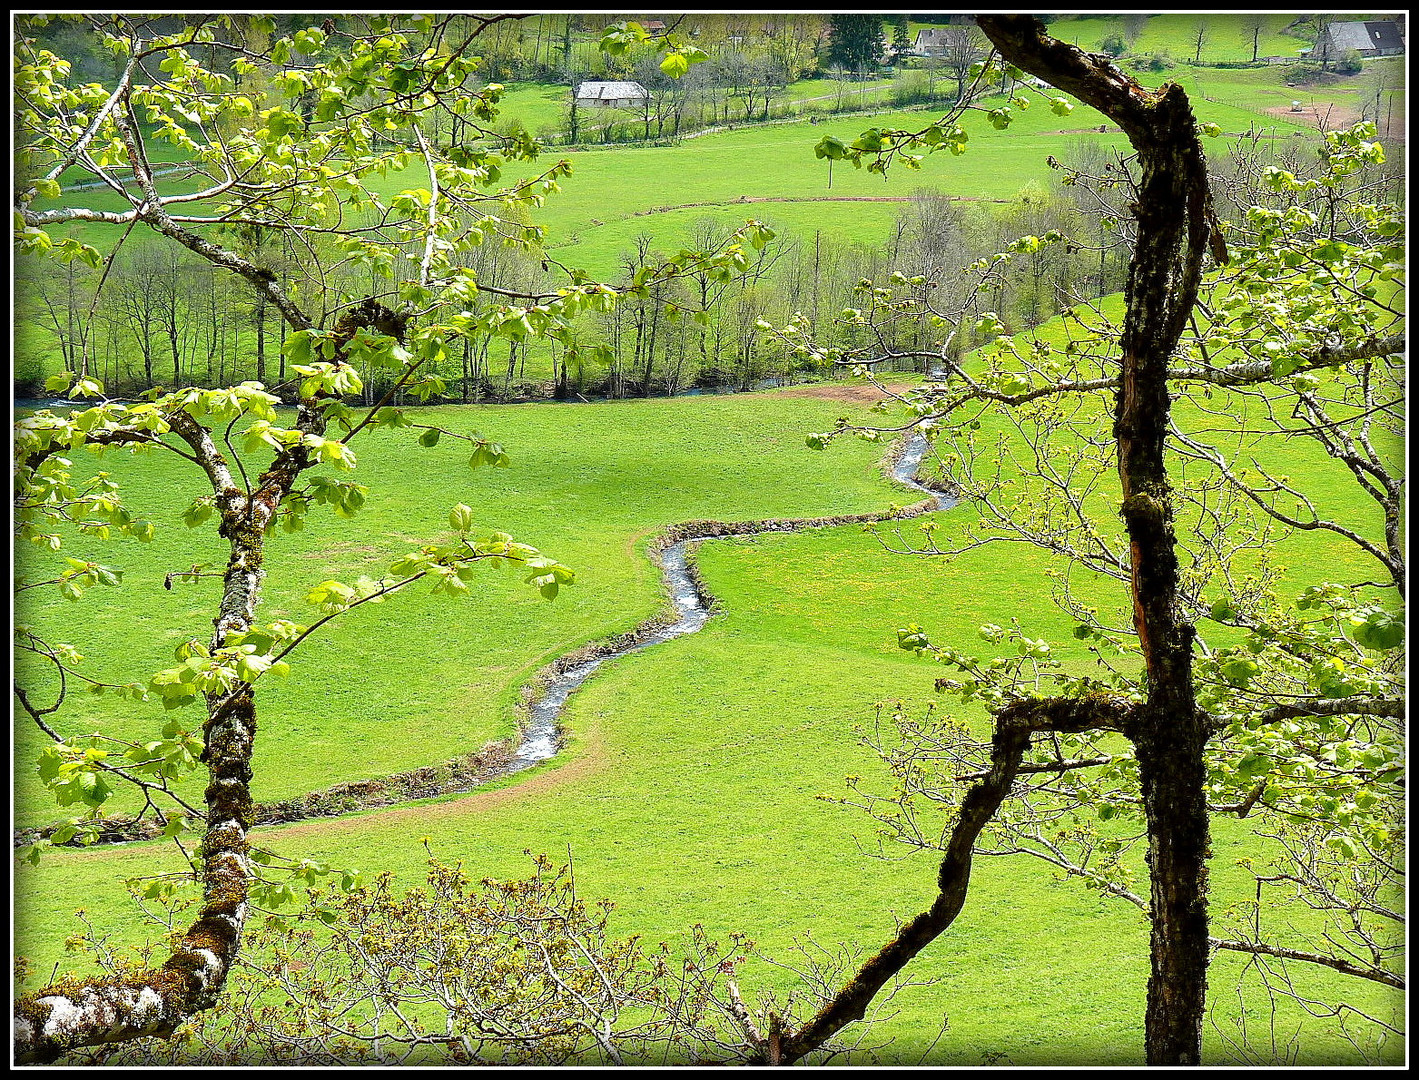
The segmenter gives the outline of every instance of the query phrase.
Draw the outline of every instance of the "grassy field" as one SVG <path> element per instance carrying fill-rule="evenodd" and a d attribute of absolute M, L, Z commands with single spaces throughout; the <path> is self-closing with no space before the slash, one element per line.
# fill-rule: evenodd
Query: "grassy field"
<path fill-rule="evenodd" d="M 268 617 L 309 618 L 303 592 L 319 580 L 379 573 L 396 555 L 447 534 L 447 509 L 460 501 L 476 507 L 481 531 L 506 530 L 580 571 L 578 583 L 549 604 L 514 576 L 490 574 L 467 602 L 440 604 L 413 591 L 360 611 L 314 647 L 298 678 L 269 689 L 270 716 L 287 718 L 264 728 L 263 745 L 281 767 L 263 772 L 256 797 L 275 800 L 344 780 L 392 772 L 439 760 L 509 734 L 516 691 L 540 666 L 581 643 L 628 629 L 659 609 L 659 576 L 640 554 L 653 533 L 675 521 L 717 516 L 728 519 L 825 514 L 879 508 L 891 497 L 874 464 L 879 452 L 864 444 L 827 457 L 804 447 L 802 433 L 830 425 L 842 406 L 815 398 L 755 396 L 609 404 L 436 410 L 433 414 L 458 429 L 478 428 L 503 442 L 514 463 L 508 469 L 471 471 L 449 440 L 429 451 L 382 431 L 360 447 L 355 479 L 371 488 L 363 518 L 349 527 L 331 517 L 313 517 L 303 532 L 275 537 L 266 561 Z M 166 571 L 198 562 L 225 564 L 224 543 L 208 529 L 189 531 L 176 522 L 181 510 L 200 492 L 184 460 L 151 452 L 137 458 L 109 455 L 107 468 L 129 480 L 133 512 L 163 525 L 153 543 L 66 548 L 127 570 L 122 588 L 88 593 L 78 609 L 59 599 L 26 605 L 24 618 L 39 627 L 64 627 L 95 677 L 131 678 L 169 665 L 173 647 L 193 635 L 206 639 L 216 582 L 169 592 L 160 587 Z M 67 731 L 104 727 L 125 736 L 152 728 L 162 710 L 103 697 L 80 700 Z M 56 808 L 34 788 L 28 764 L 19 766 L 19 824 L 53 817 Z M 375 759 L 368 754 L 369 740 L 396 728 L 401 734 Z M 19 762 L 28 762 L 35 744 L 27 735 L 18 743 Z M 21 552 L 32 573 L 42 574 L 48 561 Z"/>
<path fill-rule="evenodd" d="M 565 717 L 569 743 L 555 760 L 485 791 L 335 819 L 256 830 L 258 843 L 419 883 L 428 850 L 481 876 L 516 877 L 529 870 L 524 849 L 575 859 L 582 896 L 616 899 L 615 932 L 680 942 L 695 921 L 717 936 L 741 929 L 778 957 L 802 934 L 873 950 L 932 898 L 936 865 L 929 859 L 873 860 L 873 822 L 818 796 L 844 796 L 849 774 L 881 791 L 884 770 L 858 739 L 882 700 L 924 710 L 939 670 L 898 650 L 894 629 L 918 621 L 938 640 L 979 645 L 977 627 L 1015 617 L 1073 666 L 1088 662 L 1049 600 L 1048 563 L 1033 548 L 983 548 L 954 564 L 886 555 L 875 538 L 852 526 L 703 544 L 698 565 L 723 611 L 700 632 L 606 664 L 573 698 Z M 823 515 L 880 509 L 913 498 L 881 477 L 881 447 L 847 439 L 817 454 L 802 439 L 863 406 L 795 390 L 754 394 L 585 405 L 447 407 L 428 411 L 441 422 L 501 440 L 514 466 L 470 473 L 448 440 L 429 450 L 386 431 L 369 433 L 354 478 L 372 489 L 365 510 L 348 524 L 315 511 L 304 532 L 272 541 L 263 617 L 310 618 L 303 591 L 324 578 L 374 574 L 411 546 L 445 536 L 447 508 L 465 501 L 485 531 L 503 529 L 578 570 L 578 582 L 549 604 L 513 576 L 494 575 L 457 603 L 415 591 L 354 613 L 305 648 L 289 681 L 263 685 L 254 795 L 261 802 L 440 761 L 511 733 L 517 692 L 543 664 L 581 644 L 627 630 L 664 603 L 647 546 L 664 525 L 685 519 Z M 1118 143 L 1086 108 L 1063 120 L 1036 106 L 1003 133 L 978 124 L 966 156 L 933 155 L 919 172 L 878 177 L 814 160 L 811 145 L 828 132 L 850 138 L 864 126 L 921 126 L 922 112 L 732 131 L 665 147 L 575 152 L 573 176 L 542 214 L 558 259 L 607 275 L 641 231 L 672 248 L 705 216 L 732 225 L 754 216 L 804 238 L 817 229 L 875 244 L 916 187 L 1003 201 L 1051 181 L 1045 158 L 1084 140 Z M 939 983 L 903 994 L 883 1058 L 899 1063 L 1139 1064 L 1148 932 L 1138 912 L 1056 878 L 1033 859 L 980 859 L 965 914 L 913 969 Z M 168 455 L 105 457 L 136 511 L 160 524 L 153 544 L 65 550 L 126 569 L 122 588 L 92 590 L 79 604 L 32 602 L 22 617 L 78 646 L 95 677 L 140 679 L 169 663 L 176 643 L 209 634 L 214 582 L 162 589 L 166 572 L 225 559 L 220 539 L 175 523 L 198 488 Z M 16 869 L 14 939 L 33 964 L 32 988 L 73 963 L 63 949 L 80 905 L 120 944 L 148 937 L 119 881 L 179 866 L 170 847 L 145 843 L 55 854 Z M 1170 73 L 1198 92 L 1197 115 L 1234 133 L 1270 121 L 1279 74 L 1181 66 Z M 1245 822 L 1218 821 L 1212 863 L 1214 909 L 1249 898 L 1251 878 L 1237 863 L 1267 850 Z M 63 731 L 137 736 L 161 723 L 161 708 L 85 696 L 63 715 Z M 1297 1033 L 1298 1064 L 1350 1064 L 1358 1058 L 1332 1024 L 1283 1008 L 1276 1030 Z M 1233 991 L 1242 961 L 1225 954 L 1211 968 L 1207 1061 L 1222 1061 L 1240 1009 Z M 37 740 L 21 727 L 14 751 L 16 825 L 27 826 L 60 816 L 32 773 Z M 1306 535 L 1286 549 L 1295 582 L 1351 571 L 1349 550 Z M 1328 483 L 1335 463 L 1290 446 L 1285 471 L 1354 515 L 1353 482 Z M 535 132 L 559 106 L 548 89 L 522 86 L 508 94 L 509 111 Z M 1188 56 L 1181 16 L 1153 16 L 1134 47 Z M 1089 48 L 1122 27 L 1121 17 L 1061 17 L 1052 30 Z M 1203 60 L 1249 59 L 1250 46 L 1217 19 Z M 1369 985 L 1344 990 L 1352 1005 L 1386 1016 L 1404 1009 L 1395 994 Z M 1302 44 L 1277 32 L 1290 16 L 1269 16 L 1262 55 Z M 744 976 L 744 987 L 788 987 L 784 973 L 761 965 Z M 945 545 L 970 517 L 963 506 L 937 515 Z M 1306 988 L 1323 995 L 1340 981 L 1306 972 Z M 1278 119 L 1283 138 L 1315 125 Z M 1123 598 L 1106 589 L 1099 604 L 1116 609 Z"/>
<path fill-rule="evenodd" d="M 1047 603 L 1046 563 L 1034 550 L 979 550 L 955 565 L 886 555 L 859 527 L 705 543 L 698 562 L 723 611 L 700 633 L 606 664 L 573 699 L 565 718 L 571 742 L 556 760 L 492 791 L 338 819 L 256 830 L 259 843 L 416 882 L 428 848 L 482 876 L 519 876 L 527 867 L 524 849 L 575 858 L 582 895 L 617 900 L 616 930 L 676 942 L 698 921 L 715 936 L 742 929 L 775 956 L 806 930 L 821 942 L 855 941 L 870 950 L 930 899 L 935 868 L 928 858 L 878 862 L 858 849 L 874 843 L 871 821 L 817 797 L 843 794 L 847 774 L 882 789 L 881 768 L 856 738 L 884 699 L 924 708 L 936 671 L 895 648 L 895 627 L 918 620 L 940 641 L 973 642 L 978 625 L 1015 617 L 1076 664 L 1067 620 Z M 488 528 L 507 528 L 581 570 L 580 582 L 547 605 L 505 578 L 458 605 L 415 595 L 354 616 L 264 701 L 256 764 L 258 799 L 438 759 L 507 730 L 513 688 L 555 653 L 627 627 L 657 608 L 660 590 L 644 550 L 651 533 L 673 519 L 843 513 L 900 501 L 876 470 L 879 448 L 852 440 L 819 455 L 802 448 L 802 434 L 862 408 L 785 391 L 750 395 L 601 405 L 447 409 L 437 415 L 503 438 L 517 467 L 469 477 L 458 461 L 367 445 L 359 474 L 373 489 L 363 520 L 337 530 L 322 522 L 272 551 L 268 615 L 296 614 L 295 585 L 369 567 L 439 527 L 447 503 L 467 500 Z M 942 981 L 901 998 L 886 1060 L 912 1063 L 928 1052 L 944 1011 L 951 1027 L 927 1056 L 934 1063 L 975 1064 L 997 1053 L 1018 1064 L 1138 1063 L 1147 933 L 1136 912 L 1054 879 L 1039 863 L 982 859 L 965 916 L 923 957 L 917 972 Z M 89 852 L 62 851 L 19 871 L 16 933 L 41 980 L 48 977 L 80 903 L 121 941 L 139 935 L 116 881 L 175 865 L 167 848 L 142 843 Z M 205 612 L 197 598 L 155 587 L 162 571 L 205 554 L 155 546 L 123 552 L 124 588 L 49 616 L 86 615 L 79 629 L 96 674 L 113 651 L 142 671 L 182 633 L 201 633 Z M 1238 859 L 1262 851 L 1243 823 L 1217 823 L 1213 897 L 1218 909 L 1248 896 Z M 1348 1046 L 1323 1023 L 1283 1013 L 1285 1029 L 1299 1024 L 1301 1062 L 1350 1062 Z M 1220 1029 L 1231 1030 L 1237 962 L 1220 958 L 1210 980 Z M 134 492 L 183 504 L 154 459 L 142 462 Z M 1387 992 L 1360 990 L 1353 1004 L 1383 1011 L 1396 1006 Z M 745 986 L 785 986 L 783 973 L 760 967 L 745 975 Z M 1331 464 L 1297 458 L 1287 469 L 1312 481 Z M 966 507 L 936 515 L 948 540 L 970 512 Z M 91 714 L 88 722 L 139 727 L 149 718 Z M 1320 565 L 1335 552 L 1307 548 L 1304 564 Z M 1225 1050 L 1219 1033 L 1208 1030 L 1212 1061 Z"/>
<path fill-rule="evenodd" d="M 632 147 L 544 154 L 543 165 L 565 156 L 574 172 L 536 218 L 547 227 L 547 250 L 563 263 L 613 280 L 639 235 L 651 235 L 657 250 L 669 251 L 691 242 L 697 224 L 707 219 L 729 230 L 754 217 L 803 243 L 812 244 L 816 232 L 835 240 L 868 245 L 880 243 L 914 193 L 925 189 L 996 206 L 1051 189 L 1056 182 L 1046 160 L 1051 154 L 1066 160 L 1084 143 L 1119 146 L 1122 137 L 1115 131 L 1100 132 L 1097 114 L 1081 106 L 1065 119 L 1037 107 L 1019 112 L 1009 130 L 999 132 L 986 123 L 972 123 L 970 150 L 960 158 L 940 153 L 926 158 L 920 171 L 896 169 L 883 178 L 838 162 L 832 169 L 812 155 L 812 145 L 829 132 L 850 142 L 866 126 L 920 128 L 931 114 L 907 112 L 747 128 L 690 139 L 675 147 Z M 19 329 L 20 375 L 35 382 L 60 368 L 58 350 L 49 331 L 32 319 Z M 1237 134 L 1268 118 L 1236 106 L 1199 102 L 1198 116 Z M 90 189 L 66 195 L 62 201 L 105 210 L 123 209 L 122 199 L 114 193 Z M 73 235 L 100 246 L 112 240 L 106 225 L 84 224 L 72 227 Z M 386 198 L 421 178 L 408 174 L 379 180 L 375 185 Z M 1283 137 L 1313 129 L 1304 124 L 1278 120 L 1276 130 Z M 245 351 L 252 354 L 254 332 L 247 328 Z M 532 167 L 518 166 L 509 175 L 526 175 Z"/>
<path fill-rule="evenodd" d="M 806 120 L 702 136 L 671 147 L 628 147 L 560 153 L 553 147 L 544 157 L 571 161 L 574 174 L 538 217 L 548 228 L 550 243 L 575 246 L 575 264 L 600 274 L 614 273 L 617 257 L 647 217 L 668 208 L 692 205 L 740 224 L 751 214 L 735 204 L 744 199 L 824 199 L 903 198 L 919 187 L 972 198 L 1013 199 L 1033 185 L 1049 185 L 1052 177 L 1045 158 L 1064 153 L 1079 136 L 1096 134 L 1102 117 L 1083 106 L 1064 119 L 1039 107 L 1016 111 L 1014 124 L 1000 132 L 983 122 L 972 122 L 970 151 L 957 159 L 948 154 L 928 155 L 919 171 L 896 169 L 884 178 L 837 163 L 830 179 L 828 163 L 814 158 L 811 147 L 826 133 L 852 139 L 864 126 L 919 128 L 931 117 L 921 111 L 889 112 L 870 118 L 829 118 L 816 125 Z M 867 242 L 881 235 L 896 213 L 893 204 L 847 203 L 854 217 L 827 221 L 839 234 Z M 1230 133 L 1269 119 L 1208 89 L 1218 101 L 1197 103 L 1198 119 L 1219 124 Z M 77 201 L 101 210 L 120 209 L 123 201 L 110 192 L 85 191 Z M 375 188 L 386 197 L 420 179 L 415 172 L 374 181 Z M 682 232 L 657 216 L 652 218 L 658 242 L 665 247 L 682 241 Z M 1302 118 L 1279 118 L 1274 121 L 1280 134 L 1314 129 Z M 89 241 L 104 233 L 92 225 L 76 227 L 76 234 Z M 533 172 L 533 166 L 507 170 L 509 178 Z M 1100 137 L 1111 146 L 1122 137 L 1113 131 Z M 518 115 L 516 94 L 506 115 Z M 788 227 L 801 227 L 802 220 L 783 219 Z M 527 89 L 517 93 L 536 97 L 540 92 Z M 811 221 L 823 207 L 814 202 Z"/>
<path fill-rule="evenodd" d="M 1200 26 L 1206 31 L 1200 58 L 1204 62 L 1246 62 L 1252 59 L 1252 22 L 1255 18 L 1263 24 L 1258 41 L 1258 56 L 1297 56 L 1299 50 L 1311 44 L 1308 39 L 1281 33 L 1297 16 L 1284 13 L 1259 13 L 1254 16 L 1224 13 L 1174 13 L 1149 16 L 1128 48 L 1133 53 L 1167 52 L 1176 62 L 1190 61 L 1197 55 L 1195 33 Z M 1113 36 L 1128 38 L 1129 18 L 1120 14 L 1061 16 L 1050 21 L 1049 30 L 1053 36 L 1091 50 L 1099 50 L 1106 38 Z"/>

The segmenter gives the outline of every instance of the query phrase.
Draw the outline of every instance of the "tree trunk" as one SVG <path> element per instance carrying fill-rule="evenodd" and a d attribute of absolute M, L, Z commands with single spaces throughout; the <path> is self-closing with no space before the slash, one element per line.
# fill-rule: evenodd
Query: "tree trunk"
<path fill-rule="evenodd" d="M 77 983 L 67 980 L 17 1001 L 12 1015 L 14 1059 L 21 1063 L 50 1063 L 70 1050 L 148 1036 L 168 1036 L 193 1013 L 214 1006 L 239 950 L 246 913 L 251 864 L 247 835 L 254 815 L 249 786 L 256 725 L 254 690 L 240 682 L 231 692 L 208 695 L 202 759 L 208 766 L 210 781 L 205 791 L 207 821 L 201 853 L 202 910 L 161 967 L 117 977 Z M 174 434 L 186 442 L 209 480 L 221 518 L 219 534 L 230 542 L 230 553 L 211 644 L 214 651 L 253 625 L 263 577 L 263 543 L 266 529 L 301 473 L 314 463 L 309 448 L 301 443 L 279 452 L 251 490 L 236 480 L 210 432 L 180 408 L 165 415 Z M 388 333 L 387 310 L 369 301 L 345 314 L 336 326 L 342 345 L 358 326 L 371 325 Z M 327 425 L 315 399 L 304 399 L 298 409 L 296 427 L 304 434 L 322 435 Z M 296 326 L 309 326 L 302 315 Z"/>
<path fill-rule="evenodd" d="M 1206 859 L 1209 853 L 1209 827 L 1204 794 L 1207 718 L 1196 706 L 1192 677 L 1193 626 L 1182 616 L 1178 600 L 1179 574 L 1169 485 L 1164 460 L 1170 410 L 1166 370 L 1195 303 L 1205 251 L 1225 262 L 1226 254 L 1215 228 L 1204 157 L 1186 94 L 1176 83 L 1151 92 L 1091 55 L 1047 37 L 1038 21 L 1027 16 L 983 16 L 977 21 L 1007 61 L 1074 95 L 1119 123 L 1137 152 L 1142 174 L 1135 210 L 1139 229 L 1125 293 L 1126 309 L 1121 341 L 1122 374 L 1115 415 L 1123 516 L 1130 538 L 1135 626 L 1147 669 L 1148 700 L 1127 732 L 1136 747 L 1149 837 L 1151 959 L 1145 1039 L 1149 1064 L 1199 1064 L 1208 954 Z"/>
<path fill-rule="evenodd" d="M 1188 260 L 1188 219 L 1198 210 L 1197 184 L 1205 196 L 1207 181 L 1190 109 L 1181 88 L 1173 87 L 1157 103 L 1156 146 L 1138 146 L 1143 173 L 1136 213 L 1141 224 L 1126 291 L 1126 313 L 1122 336 L 1123 376 L 1117 402 L 1116 429 L 1124 518 L 1130 537 L 1136 627 L 1148 672 L 1148 701 L 1144 719 L 1134 736 L 1149 835 L 1152 937 L 1147 1022 L 1147 1059 L 1154 1064 L 1199 1064 L 1207 959 L 1207 891 L 1208 819 L 1204 797 L 1206 722 L 1196 705 L 1192 680 L 1193 628 L 1178 611 L 1179 571 L 1164 455 L 1170 411 L 1166 369 L 1194 301 L 1201 268 Z"/>
<path fill-rule="evenodd" d="M 207 819 L 200 869 L 204 902 L 198 917 L 161 967 L 122 978 L 93 981 L 71 990 L 62 983 L 16 1004 L 14 1054 L 19 1062 L 51 1062 L 70 1049 L 149 1036 L 168 1036 L 187 1016 L 214 1005 L 238 951 L 244 922 L 250 861 L 247 834 L 253 819 L 249 786 L 256 719 L 253 688 L 243 683 L 230 693 L 209 695 L 202 760 L 208 765 L 210 781 L 205 793 Z M 212 641 L 214 651 L 253 623 L 262 577 L 262 542 L 265 526 L 299 469 L 273 499 L 249 499 L 239 490 L 209 433 L 180 410 L 169 417 L 174 432 L 187 441 L 212 482 L 223 518 L 221 533 L 230 540 L 230 555 Z"/>
<path fill-rule="evenodd" d="M 256 327 L 257 331 L 256 350 L 256 380 L 264 385 L 266 381 L 265 334 L 265 314 L 266 302 L 264 294 L 258 293 L 256 308 Z"/>
<path fill-rule="evenodd" d="M 1136 708 L 1102 698 L 1028 700 L 1005 707 L 995 716 L 991 770 L 966 794 L 941 865 L 936 903 L 910 922 L 800 1030 L 768 1041 L 756 1061 L 789 1065 L 816 1049 L 848 1023 L 860 1018 L 882 986 L 950 925 L 964 902 L 974 839 L 1006 795 L 1033 731 L 1118 730 L 1133 742 L 1139 767 L 1149 842 L 1151 965 L 1145 1021 L 1145 1054 L 1149 1064 L 1198 1064 L 1200 1055 L 1208 951 L 1206 862 L 1209 841 L 1204 757 L 1209 721 L 1195 703 L 1191 666 L 1194 629 L 1182 616 L 1178 599 L 1179 572 L 1164 451 L 1169 424 L 1168 364 L 1196 300 L 1205 250 L 1224 263 L 1227 255 L 1215 228 L 1205 163 L 1186 96 L 1176 84 L 1151 92 L 1102 60 L 1047 36 L 1041 23 L 1029 16 L 980 16 L 978 23 L 1006 61 L 1063 89 L 1118 122 L 1136 149 L 1143 174 L 1137 203 L 1138 237 L 1127 280 L 1121 375 L 1115 418 L 1123 515 L 1130 539 L 1135 626 L 1146 665 L 1147 700 Z"/>

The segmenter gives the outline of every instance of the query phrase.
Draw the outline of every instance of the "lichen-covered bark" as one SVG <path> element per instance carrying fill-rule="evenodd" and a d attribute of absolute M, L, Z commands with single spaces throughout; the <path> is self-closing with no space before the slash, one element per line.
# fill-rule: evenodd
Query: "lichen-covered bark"
<path fill-rule="evenodd" d="M 204 906 L 162 966 L 122 978 L 63 981 L 17 1001 L 14 1011 L 13 1057 L 20 1063 L 50 1063 L 71 1050 L 149 1036 L 169 1036 L 189 1015 L 214 1006 L 239 950 L 246 912 L 250 869 L 248 832 L 252 824 L 251 763 L 257 724 L 254 688 L 240 683 L 233 692 L 208 696 L 203 759 L 210 773 L 205 795 L 207 823 L 199 857 Z M 299 475 L 313 464 L 307 447 L 298 444 L 279 453 L 251 490 L 238 484 L 209 430 L 179 410 L 169 416 L 172 432 L 186 442 L 209 479 L 221 519 L 219 533 L 230 541 L 230 552 L 211 642 L 215 650 L 254 624 L 263 579 L 264 535 L 282 499 L 291 491 Z M 387 319 L 388 311 L 372 301 L 347 314 L 336 326 L 343 342 L 360 326 Z M 296 425 L 303 433 L 323 434 L 326 424 L 315 400 L 301 402 Z"/>
<path fill-rule="evenodd" d="M 214 1005 L 238 951 L 245 918 L 250 865 L 247 833 L 252 823 L 251 758 L 257 725 L 252 688 L 242 685 L 233 694 L 210 697 L 204 734 L 209 780 L 205 793 L 207 823 L 199 861 L 204 903 L 197 918 L 162 966 L 124 978 L 60 982 L 16 1003 L 13 1054 L 20 1063 L 50 1063 L 70 1050 L 140 1037 L 169 1035 L 186 1017 Z M 214 648 L 253 621 L 261 583 L 261 529 L 234 528 L 221 608 L 213 635 Z"/>
<path fill-rule="evenodd" d="M 1195 302 L 1205 253 L 1226 260 L 1212 210 L 1204 157 L 1186 94 L 1176 83 L 1148 91 L 1101 58 L 1048 38 L 1037 20 L 1022 16 L 981 16 L 980 25 L 1007 61 L 1072 93 L 1119 123 L 1137 153 L 1142 176 L 1134 209 L 1139 227 L 1127 283 L 1115 425 L 1123 517 L 1130 539 L 1135 626 L 1146 665 L 1148 697 L 1128 731 L 1136 750 L 1149 838 L 1151 962 L 1146 1019 L 1146 1057 L 1150 1064 L 1199 1064 L 1208 954 L 1207 897 L 1208 817 L 1204 795 L 1207 719 L 1196 705 L 1192 676 L 1193 628 L 1181 614 L 1171 495 L 1164 457 L 1169 421 L 1168 366 Z"/>

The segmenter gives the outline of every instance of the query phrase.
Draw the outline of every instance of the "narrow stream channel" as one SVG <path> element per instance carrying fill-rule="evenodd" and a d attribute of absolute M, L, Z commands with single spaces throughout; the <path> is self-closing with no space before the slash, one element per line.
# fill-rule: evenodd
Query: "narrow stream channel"
<path fill-rule="evenodd" d="M 557 737 L 558 721 L 570 696 L 602 663 L 665 641 L 699 631 L 711 617 L 688 565 L 687 544 L 700 542 L 684 540 L 667 546 L 657 554 L 663 578 L 675 609 L 675 621 L 619 650 L 575 665 L 552 677 L 544 688 L 530 704 L 520 743 L 511 762 L 500 773 L 505 775 L 526 769 L 555 755 L 560 747 Z M 955 498 L 924 486 L 915 477 L 929 447 L 927 439 L 914 430 L 889 472 L 892 478 L 922 493 L 936 504 L 925 511 L 947 509 L 955 504 Z"/>
<path fill-rule="evenodd" d="M 621 636 L 619 645 L 584 647 L 585 659 L 565 658 L 566 668 L 547 677 L 527 707 L 519 742 L 511 755 L 492 765 L 461 765 L 455 774 L 438 779 L 439 765 L 373 781 L 357 781 L 281 803 L 256 806 L 256 824 L 278 824 L 397 804 L 408 800 L 475 791 L 492 780 L 520 772 L 553 757 L 560 749 L 559 720 L 571 695 L 605 662 L 702 629 L 710 617 L 709 603 L 690 564 L 687 546 L 713 536 L 753 536 L 768 531 L 795 531 L 804 527 L 914 516 L 954 506 L 955 499 L 922 484 L 915 478 L 929 445 L 924 437 L 913 431 L 889 470 L 892 478 L 926 496 L 904 512 L 851 515 L 846 517 L 729 523 L 703 522 L 674 527 L 682 537 L 695 525 L 725 529 L 672 542 L 654 554 L 674 608 L 667 623 Z M 110 844 L 155 838 L 162 823 L 148 820 L 117 819 L 107 822 L 92 843 Z M 13 843 L 23 845 L 53 832 L 53 826 L 16 831 Z"/>

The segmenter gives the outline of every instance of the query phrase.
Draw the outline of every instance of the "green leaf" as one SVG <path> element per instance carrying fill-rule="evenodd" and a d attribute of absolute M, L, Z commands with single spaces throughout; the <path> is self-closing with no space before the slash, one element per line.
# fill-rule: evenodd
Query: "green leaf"
<path fill-rule="evenodd" d="M 660 68 L 670 78 L 678 80 L 688 72 L 690 65 L 689 60 L 683 55 L 677 52 L 672 52 L 661 61 Z"/>
<path fill-rule="evenodd" d="M 1255 661 L 1245 657 L 1238 656 L 1225 659 L 1220 665 L 1220 670 L 1224 678 L 1232 685 L 1238 687 L 1243 687 L 1256 675 L 1260 672 L 1260 667 Z"/>
<path fill-rule="evenodd" d="M 1376 611 L 1371 613 L 1354 628 L 1354 636 L 1357 643 L 1366 648 L 1378 651 L 1388 651 L 1399 647 L 1404 642 L 1404 625 L 1402 616 L 1386 611 Z"/>
<path fill-rule="evenodd" d="M 474 518 L 472 509 L 466 505 L 460 503 L 451 510 L 448 516 L 450 527 L 459 533 L 467 533 L 473 528 Z"/>
<path fill-rule="evenodd" d="M 930 647 L 930 642 L 924 630 L 916 624 L 912 624 L 897 631 L 898 647 L 907 651 L 919 651 Z"/>

